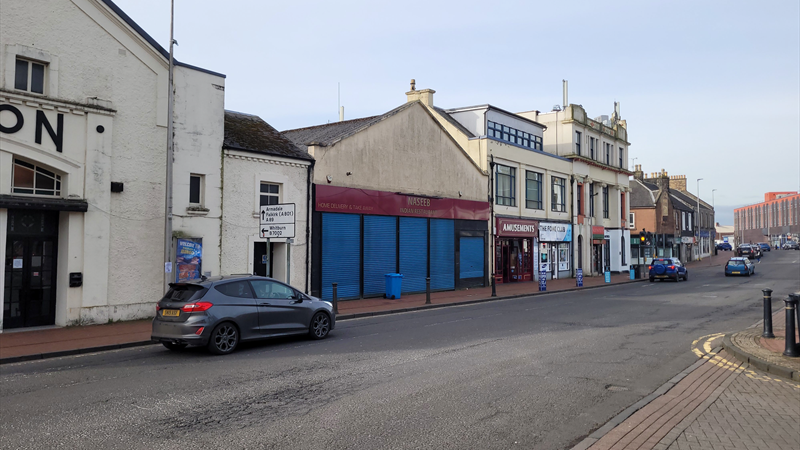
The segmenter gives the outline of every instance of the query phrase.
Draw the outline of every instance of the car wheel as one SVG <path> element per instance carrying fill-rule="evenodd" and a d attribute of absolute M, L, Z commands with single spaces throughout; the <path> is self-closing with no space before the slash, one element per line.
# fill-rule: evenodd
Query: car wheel
<path fill-rule="evenodd" d="M 172 351 L 179 351 L 184 350 L 187 346 L 187 344 L 178 343 L 170 342 L 162 342 L 162 345 L 168 349 Z"/>
<path fill-rule="evenodd" d="M 654 278 L 649 278 L 649 282 L 652 282 L 650 283 L 654 282 Z"/>
<path fill-rule="evenodd" d="M 229 322 L 223 322 L 215 327 L 211 335 L 208 345 L 208 349 L 211 353 L 219 355 L 228 354 L 234 351 L 239 342 L 239 331 L 233 323 Z"/>
<path fill-rule="evenodd" d="M 688 281 L 688 270 L 684 275 L 683 279 L 685 280 L 683 281 Z"/>
<path fill-rule="evenodd" d="M 330 330 L 330 319 L 327 314 L 321 312 L 317 312 L 313 317 L 309 329 L 309 334 L 312 339 L 317 339 L 317 340 L 325 338 L 328 334 Z"/>

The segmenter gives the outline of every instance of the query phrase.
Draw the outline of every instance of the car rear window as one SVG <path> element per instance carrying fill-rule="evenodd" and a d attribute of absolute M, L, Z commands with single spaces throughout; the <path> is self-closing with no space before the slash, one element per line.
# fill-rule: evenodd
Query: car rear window
<path fill-rule="evenodd" d="M 653 262 L 653 264 L 672 264 L 672 261 L 668 259 L 654 259 Z"/>
<path fill-rule="evenodd" d="M 165 295 L 162 300 L 177 302 L 188 302 L 202 298 L 207 290 L 202 286 L 194 284 L 170 284 L 170 288 Z"/>

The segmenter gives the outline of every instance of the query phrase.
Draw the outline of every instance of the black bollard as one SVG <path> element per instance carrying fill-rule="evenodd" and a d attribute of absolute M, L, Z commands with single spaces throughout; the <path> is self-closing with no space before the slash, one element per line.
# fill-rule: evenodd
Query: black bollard
<path fill-rule="evenodd" d="M 789 294 L 789 297 L 794 300 L 795 312 L 797 320 L 797 326 L 796 330 L 800 330 L 800 294 Z M 798 340 L 796 347 L 799 353 L 800 351 L 800 340 Z"/>
<path fill-rule="evenodd" d="M 337 289 L 338 283 L 334 282 L 333 284 L 332 282 L 333 302 L 333 310 L 334 314 L 338 314 L 338 294 Z"/>
<path fill-rule="evenodd" d="M 771 295 L 773 291 L 769 289 L 762 290 L 763 294 L 763 309 L 764 313 L 763 326 L 763 330 L 762 337 L 767 338 L 774 338 L 773 330 L 772 317 L 772 297 Z"/>
<path fill-rule="evenodd" d="M 796 295 L 793 295 L 785 300 L 785 319 L 786 323 L 785 336 L 785 350 L 782 355 L 789 357 L 800 357 L 800 351 L 796 342 L 795 341 L 795 310 L 797 306 L 798 299 Z"/>
<path fill-rule="evenodd" d="M 427 277 L 426 280 L 426 303 L 424 304 L 431 304 L 430 293 L 431 295 L 430 284 L 430 277 Z"/>
<path fill-rule="evenodd" d="M 497 296 L 496 291 L 496 287 L 495 282 L 496 280 L 494 276 L 492 276 L 491 283 L 491 297 L 495 297 Z"/>

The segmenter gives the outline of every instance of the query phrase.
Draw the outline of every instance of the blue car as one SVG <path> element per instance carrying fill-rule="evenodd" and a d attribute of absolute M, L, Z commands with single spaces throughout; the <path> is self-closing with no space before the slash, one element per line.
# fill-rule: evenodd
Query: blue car
<path fill-rule="evenodd" d="M 755 274 L 755 265 L 748 258 L 742 257 L 734 257 L 727 262 L 725 266 L 725 276 L 733 276 L 737 275 L 750 276 Z"/>
<path fill-rule="evenodd" d="M 688 271 L 678 258 L 654 258 L 649 266 L 649 278 L 650 282 L 654 282 L 657 279 L 670 279 L 675 281 L 688 280 Z"/>
<path fill-rule="evenodd" d="M 771 246 L 767 243 L 758 243 L 758 244 L 762 250 L 763 251 L 771 251 Z"/>
<path fill-rule="evenodd" d="M 723 242 L 718 244 L 717 245 L 717 249 L 723 251 L 731 251 L 732 249 L 731 243 Z"/>

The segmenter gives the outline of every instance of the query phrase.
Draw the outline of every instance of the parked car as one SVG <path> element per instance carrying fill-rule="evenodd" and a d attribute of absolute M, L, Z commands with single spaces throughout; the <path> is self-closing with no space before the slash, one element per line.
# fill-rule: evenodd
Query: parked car
<path fill-rule="evenodd" d="M 798 242 L 792 241 L 787 241 L 783 246 L 784 251 L 785 250 L 800 250 L 800 245 Z"/>
<path fill-rule="evenodd" d="M 721 251 L 731 251 L 732 249 L 731 243 L 723 242 L 716 245 L 717 249 Z"/>
<path fill-rule="evenodd" d="M 749 258 L 743 257 L 732 257 L 726 264 L 724 270 L 726 276 L 739 275 L 743 275 L 750 276 L 755 274 L 755 266 Z"/>
<path fill-rule="evenodd" d="M 682 279 L 687 282 L 688 278 L 688 271 L 678 258 L 654 258 L 649 266 L 649 281 L 653 283 L 655 279 L 674 279 L 676 282 Z"/>
<path fill-rule="evenodd" d="M 171 283 L 168 291 L 155 307 L 157 311 L 152 326 L 152 339 L 160 342 L 169 350 L 181 350 L 189 346 L 206 346 L 209 351 L 215 354 L 227 354 L 233 352 L 240 342 L 278 336 L 307 334 L 313 339 L 324 339 L 335 326 L 335 316 L 331 303 L 306 295 L 294 288 L 271 278 L 245 275 L 216 277 L 182 283 Z"/>
<path fill-rule="evenodd" d="M 752 246 L 749 244 L 741 244 L 737 249 L 737 256 L 742 257 L 747 257 L 753 259 L 755 259 L 758 253 L 754 246 Z"/>
<path fill-rule="evenodd" d="M 756 244 L 761 248 L 762 251 L 771 251 L 771 246 L 767 243 L 760 243 Z"/>

